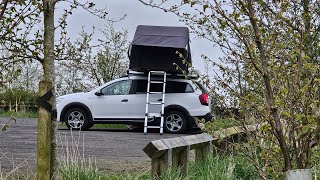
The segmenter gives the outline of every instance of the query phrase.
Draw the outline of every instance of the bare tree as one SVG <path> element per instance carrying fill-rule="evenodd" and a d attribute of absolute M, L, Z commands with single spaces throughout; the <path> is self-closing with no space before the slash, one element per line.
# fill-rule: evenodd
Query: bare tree
<path fill-rule="evenodd" d="M 67 51 L 65 54 L 66 59 L 58 61 L 59 70 L 58 75 L 60 77 L 57 81 L 60 88 L 59 94 L 81 91 L 87 91 L 97 86 L 99 86 L 125 73 L 128 67 L 127 50 L 128 46 L 127 35 L 127 30 L 116 31 L 112 23 L 108 23 L 101 31 L 104 36 L 99 37 L 98 44 L 94 44 L 93 37 L 94 39 L 95 29 L 90 33 L 85 32 L 84 30 L 80 33 L 80 37 L 73 43 L 70 42 L 66 47 Z"/>
<path fill-rule="evenodd" d="M 39 96 L 45 95 L 42 99 L 39 109 L 38 134 L 38 158 L 37 162 L 38 168 L 37 179 L 55 179 L 56 163 L 56 121 L 54 116 L 55 102 L 54 92 L 55 68 L 54 64 L 55 56 L 61 53 L 65 43 L 63 33 L 64 35 L 68 15 L 72 14 L 71 11 L 77 7 L 80 7 L 94 15 L 100 18 L 107 19 L 107 12 L 103 9 L 95 8 L 95 4 L 87 1 L 82 4 L 77 1 L 43 0 L 44 1 L 31 0 L 27 1 L 3 1 L 0 5 L 0 23 L 6 25 L 1 27 L 0 33 L 1 51 L 5 50 L 9 52 L 9 56 L 1 56 L 1 62 L 0 66 L 3 67 L 4 63 L 10 61 L 14 64 L 18 62 L 26 62 L 34 60 L 41 62 L 43 70 L 43 79 L 40 83 L 39 90 Z M 64 2 L 70 5 L 70 9 L 65 11 L 61 18 L 57 27 L 54 26 L 54 18 L 55 6 L 57 2 Z M 55 46 L 54 41 L 54 34 L 55 30 L 60 28 L 62 36 L 60 39 L 60 44 Z M 38 25 L 43 23 L 43 31 Z M 43 21 L 40 14 L 43 14 Z M 1 77 L 2 80 L 7 77 Z"/>

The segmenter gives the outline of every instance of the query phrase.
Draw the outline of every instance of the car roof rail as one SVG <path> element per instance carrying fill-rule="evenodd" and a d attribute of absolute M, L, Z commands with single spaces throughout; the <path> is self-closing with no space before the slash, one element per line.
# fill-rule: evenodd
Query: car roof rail
<path fill-rule="evenodd" d="M 167 77 L 170 78 L 188 79 L 198 79 L 199 77 L 200 76 L 196 73 L 197 74 L 175 74 L 167 73 Z M 137 76 L 148 76 L 148 71 L 134 71 L 129 69 L 128 71 L 127 69 L 127 75 L 122 76 L 125 77 L 130 77 L 131 75 L 135 76 L 139 75 Z M 158 76 L 156 75 L 151 75 L 154 76 Z"/>

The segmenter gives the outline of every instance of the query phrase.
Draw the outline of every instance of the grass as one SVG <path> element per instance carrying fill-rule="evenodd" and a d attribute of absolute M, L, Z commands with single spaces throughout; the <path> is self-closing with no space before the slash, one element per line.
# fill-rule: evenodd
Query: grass
<path fill-rule="evenodd" d="M 12 116 L 16 118 L 37 118 L 38 116 L 37 112 L 16 112 L 0 111 L 0 116 L 5 117 L 12 117 Z M 213 121 L 214 126 L 214 130 L 218 130 L 230 127 L 235 126 L 237 125 L 235 121 L 234 120 L 230 118 L 228 119 L 216 118 L 214 122 Z M 94 128 L 101 129 L 123 129 L 127 128 L 127 126 L 123 124 L 96 124 L 92 127 Z M 67 126 L 63 123 L 59 124 L 60 127 L 64 127 Z"/>
<path fill-rule="evenodd" d="M 123 124 L 96 124 L 92 127 L 96 128 L 100 128 L 103 129 L 107 128 L 114 129 L 123 129 L 127 128 L 127 126 Z"/>
<path fill-rule="evenodd" d="M 96 124 L 91 128 L 104 129 L 123 129 L 127 128 L 127 126 L 123 124 Z M 62 127 L 66 127 L 65 123 L 60 123 L 59 126 Z"/>
<path fill-rule="evenodd" d="M 85 180 L 137 180 L 147 180 L 152 179 L 150 171 L 140 171 L 116 173 L 100 171 L 97 167 L 95 159 L 90 157 L 85 157 L 85 150 L 83 145 L 81 148 L 80 144 L 84 144 L 84 134 L 78 131 L 71 133 L 71 137 L 64 134 L 59 134 L 58 138 L 61 148 L 59 154 L 61 154 L 58 175 L 58 179 L 70 180 L 74 179 Z M 252 164 L 247 161 L 245 157 L 238 155 L 231 155 L 227 156 L 208 157 L 208 159 L 203 162 L 195 162 L 193 155 L 189 164 L 189 172 L 187 176 L 182 176 L 179 170 L 170 170 L 161 176 L 155 179 L 170 180 L 190 180 L 223 179 L 231 180 L 236 179 L 258 179 L 258 176 Z"/>
<path fill-rule="evenodd" d="M 12 116 L 16 118 L 37 118 L 38 116 L 37 112 L 16 112 L 0 111 L 0 117 L 12 117 Z M 127 126 L 123 124 L 96 124 L 92 127 L 100 129 L 120 129 L 127 128 Z M 58 125 L 60 126 L 63 127 L 67 126 L 63 123 L 62 123 Z"/>
<path fill-rule="evenodd" d="M 315 176 L 314 179 L 319 179 L 320 177 L 320 163 L 319 162 L 314 166 L 312 167 L 313 175 Z"/>
<path fill-rule="evenodd" d="M 223 119 L 224 118 L 216 118 L 214 122 L 213 123 L 215 127 L 216 131 L 217 130 L 223 129 L 235 126 L 239 126 L 238 125 L 235 120 L 231 118 L 227 118 Z"/>
<path fill-rule="evenodd" d="M 76 179 L 81 180 L 147 180 L 152 179 L 149 171 L 126 172 L 120 173 L 105 172 L 97 169 L 95 158 L 85 157 L 85 151 L 84 146 L 80 147 L 80 144 L 84 143 L 84 135 L 79 132 L 81 131 L 76 131 L 71 134 L 71 142 L 70 142 L 70 137 L 65 134 L 62 138 L 59 133 L 59 138 L 62 148 L 60 149 L 64 152 L 58 152 L 63 155 L 60 159 L 58 170 L 57 179 L 70 180 Z M 160 177 L 156 177 L 155 179 L 168 180 L 198 180 L 221 179 L 229 180 L 244 179 L 260 179 L 253 165 L 244 157 L 238 154 L 213 157 L 209 157 L 205 162 L 196 162 L 191 160 L 189 164 L 189 171 L 187 176 L 182 176 L 179 170 L 170 170 L 168 171 Z M 7 179 L 29 179 L 24 175 L 20 175 L 21 171 L 16 173 L 12 173 Z M 319 163 L 312 169 L 315 176 L 319 175 L 320 169 L 320 165 Z M 0 180 L 8 174 L 1 173 L 1 167 L 0 169 Z M 27 177 L 35 177 L 34 173 L 33 175 L 29 175 Z"/>
<path fill-rule="evenodd" d="M 12 116 L 16 118 L 36 118 L 38 117 L 37 112 L 12 112 L 4 111 L 0 111 L 0 116 L 7 117 L 12 117 Z"/>
<path fill-rule="evenodd" d="M 156 177 L 155 179 L 168 180 L 196 180 L 219 179 L 233 180 L 236 179 L 260 179 L 254 168 L 244 157 L 240 156 L 230 156 L 228 157 L 215 157 L 217 158 L 210 157 L 207 161 L 201 162 L 190 162 L 189 172 L 187 176 L 182 176 L 179 170 L 170 170 L 168 171 L 160 177 Z M 78 179 L 89 179 L 96 180 L 94 179 L 109 180 L 118 180 L 122 179 L 127 180 L 136 179 L 143 180 L 147 180 L 151 179 L 150 171 L 144 172 L 125 173 L 117 174 L 106 174 L 88 165 L 87 167 L 79 166 L 74 166 L 66 168 L 60 169 L 60 174 L 64 175 L 68 174 L 70 176 L 64 176 L 60 178 L 65 179 L 73 179 L 71 177 Z"/>
<path fill-rule="evenodd" d="M 215 120 L 213 121 L 206 121 L 202 119 L 203 120 L 196 119 L 196 121 L 198 125 L 201 129 L 206 131 L 207 132 L 212 132 L 219 131 L 219 130 L 235 126 L 239 126 L 235 120 L 231 118 L 221 119 L 223 118 L 215 118 Z"/>

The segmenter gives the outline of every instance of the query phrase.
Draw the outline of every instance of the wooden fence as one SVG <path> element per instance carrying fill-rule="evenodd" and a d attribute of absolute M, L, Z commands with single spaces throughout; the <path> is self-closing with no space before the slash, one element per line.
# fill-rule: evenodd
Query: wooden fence
<path fill-rule="evenodd" d="M 246 131 L 242 128 L 238 127 L 234 127 L 221 130 L 214 133 L 214 137 L 206 133 L 194 135 L 151 141 L 143 150 L 151 159 L 151 171 L 152 175 L 160 176 L 162 174 L 170 168 L 176 169 L 180 169 L 182 173 L 186 175 L 188 172 L 188 163 L 190 159 L 190 151 L 195 149 L 195 161 L 205 160 L 209 154 L 215 155 L 222 151 L 226 151 L 229 144 L 232 143 L 238 143 L 242 142 L 246 140 L 246 134 L 257 130 L 259 126 L 257 125 L 253 125 L 251 126 L 247 126 Z"/>

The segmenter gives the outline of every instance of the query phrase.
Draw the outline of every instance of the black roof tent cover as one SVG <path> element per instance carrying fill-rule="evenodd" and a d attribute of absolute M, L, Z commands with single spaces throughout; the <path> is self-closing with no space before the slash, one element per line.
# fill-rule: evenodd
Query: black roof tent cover
<path fill-rule="evenodd" d="M 172 64 L 175 63 L 182 69 L 186 71 L 188 70 L 187 63 L 183 64 L 182 60 L 176 52 L 177 51 L 183 54 L 188 63 L 191 63 L 191 59 L 189 41 L 189 31 L 187 27 L 178 27 L 156 26 L 149 26 L 139 25 L 136 30 L 134 38 L 131 45 L 131 49 L 129 51 L 130 69 L 136 71 L 140 71 L 159 70 L 177 74 L 181 73 L 181 69 L 177 70 L 175 65 Z"/>

